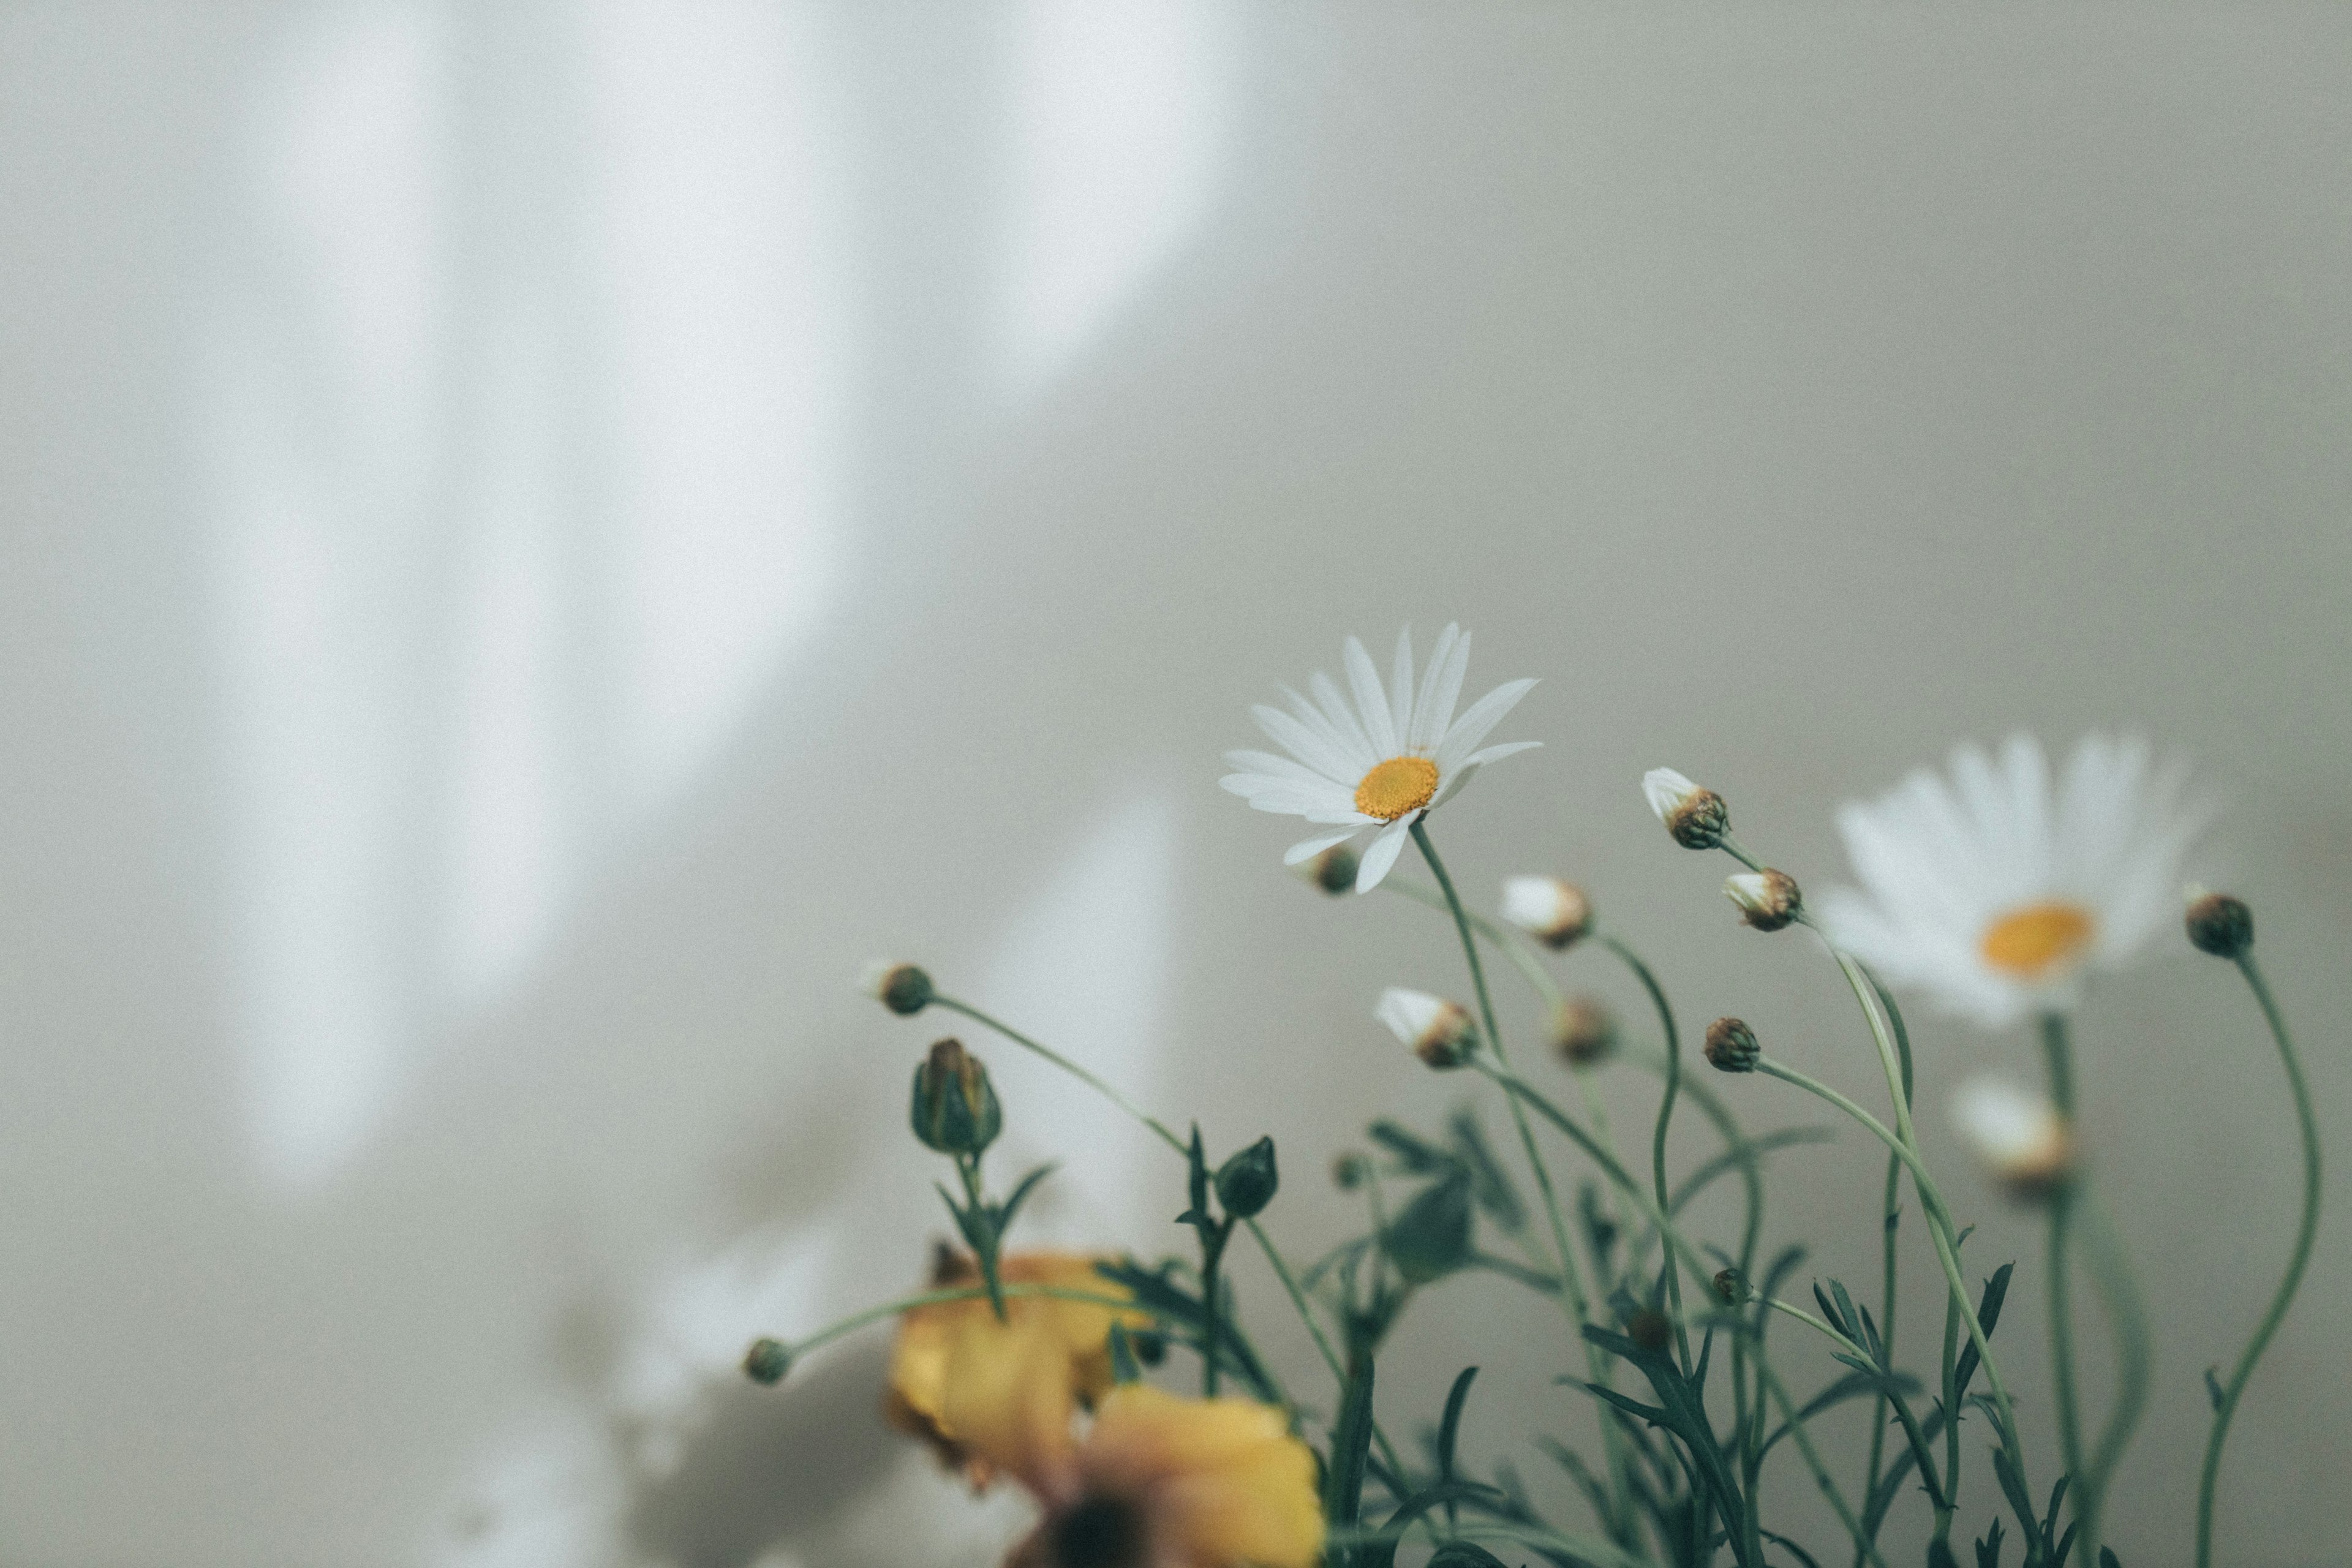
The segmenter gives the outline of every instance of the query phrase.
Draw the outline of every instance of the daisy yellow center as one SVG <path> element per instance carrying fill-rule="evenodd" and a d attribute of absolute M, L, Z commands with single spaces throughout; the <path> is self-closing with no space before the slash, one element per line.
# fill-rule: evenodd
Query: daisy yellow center
<path fill-rule="evenodd" d="M 1981 952 L 1988 965 L 2019 980 L 2037 980 L 2074 961 L 2089 946 L 2096 927 L 2092 914 L 2078 905 L 2059 900 L 2030 905 L 2010 911 L 1989 926 L 1981 941 Z"/>
<path fill-rule="evenodd" d="M 1402 756 L 1382 761 L 1367 773 L 1358 785 L 1353 801 L 1358 810 L 1369 816 L 1391 822 L 1427 805 L 1436 793 L 1440 773 L 1434 763 L 1426 757 Z"/>

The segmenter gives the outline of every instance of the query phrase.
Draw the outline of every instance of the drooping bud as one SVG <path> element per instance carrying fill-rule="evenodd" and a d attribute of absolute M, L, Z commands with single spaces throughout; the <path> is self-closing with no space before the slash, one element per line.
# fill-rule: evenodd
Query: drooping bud
<path fill-rule="evenodd" d="M 1612 1012 L 1595 997 L 1580 994 L 1564 999 L 1551 1015 L 1550 1042 L 1569 1064 L 1575 1067 L 1588 1066 L 1607 1057 L 1617 1041 L 1617 1026 Z"/>
<path fill-rule="evenodd" d="M 1748 1291 L 1746 1281 L 1737 1268 L 1726 1268 L 1713 1276 L 1713 1284 L 1718 1297 L 1727 1304 L 1738 1305 L 1747 1299 Z"/>
<path fill-rule="evenodd" d="M 1219 1203 L 1229 1216 L 1243 1219 L 1252 1218 L 1265 1208 L 1279 1189 L 1275 1144 L 1270 1137 L 1264 1137 L 1229 1158 L 1219 1168 L 1213 1178 Z"/>
<path fill-rule="evenodd" d="M 1719 1070 L 1733 1073 L 1753 1072 L 1760 1055 L 1760 1048 L 1753 1030 L 1741 1019 L 1727 1016 L 1717 1019 L 1706 1029 L 1704 1050 L 1708 1063 Z"/>
<path fill-rule="evenodd" d="M 908 1016 L 919 1013 L 934 999 L 935 992 L 928 973 L 914 964 L 887 961 L 878 961 L 868 965 L 863 979 L 863 988 L 896 1015 Z"/>
<path fill-rule="evenodd" d="M 750 1380 L 763 1386 L 772 1386 L 781 1382 L 790 1370 L 793 1357 L 788 1347 L 773 1338 L 763 1337 L 754 1341 L 749 1348 L 742 1363 L 742 1370 Z"/>
<path fill-rule="evenodd" d="M 1477 1047 L 1476 1029 L 1467 1011 L 1456 1003 L 1423 992 L 1393 987 L 1383 991 L 1374 1016 L 1429 1067 L 1444 1069 L 1460 1067 Z"/>
<path fill-rule="evenodd" d="M 1335 1186 L 1342 1192 L 1353 1192 L 1360 1188 L 1369 1177 L 1370 1164 L 1361 1154 L 1354 1152 L 1343 1152 L 1333 1158 L 1329 1173 Z"/>
<path fill-rule="evenodd" d="M 2200 951 L 2233 961 L 2251 950 L 2253 940 L 2253 924 L 2250 908 L 2242 900 L 2227 894 L 2208 892 L 2200 888 L 2189 889 L 2184 921 L 2189 942 Z"/>
<path fill-rule="evenodd" d="M 1671 768 L 1658 768 L 1646 773 L 1642 783 L 1648 804 L 1677 843 L 1692 850 L 1718 847 L 1729 827 L 1727 807 L 1720 796 Z"/>
<path fill-rule="evenodd" d="M 1672 1322 L 1664 1312 L 1654 1308 L 1644 1307 L 1635 1310 L 1626 1321 L 1627 1334 L 1641 1349 L 1655 1353 L 1664 1352 L 1671 1342 Z"/>
<path fill-rule="evenodd" d="M 1785 873 L 1769 868 L 1760 872 L 1735 874 L 1726 879 L 1725 895 L 1739 909 L 1745 922 L 1761 931 L 1778 931 L 1796 920 L 1801 909 L 1801 897 L 1798 883 Z"/>
<path fill-rule="evenodd" d="M 1296 868 L 1307 880 L 1325 893 L 1335 896 L 1354 891 L 1360 858 L 1353 847 L 1343 842 L 1326 848 L 1300 863 Z"/>
<path fill-rule="evenodd" d="M 2075 1162 L 2074 1140 L 2063 1118 L 2048 1099 L 1998 1079 L 1978 1079 L 1962 1085 L 1951 1101 L 1952 1124 L 2001 1187 L 2019 1200 L 2033 1200 L 2046 1196 L 2072 1176 Z"/>
<path fill-rule="evenodd" d="M 1501 917 L 1554 950 L 1566 949 L 1588 933 L 1592 924 L 1592 910 L 1588 897 L 1578 887 L 1556 877 L 1529 875 L 1508 878 L 1503 885 Z"/>
<path fill-rule="evenodd" d="M 967 1053 L 959 1041 L 951 1037 L 936 1042 L 914 1076 L 910 1118 L 915 1135 L 933 1151 L 951 1155 L 979 1156 L 1002 1131 L 1002 1110 L 982 1063 Z"/>

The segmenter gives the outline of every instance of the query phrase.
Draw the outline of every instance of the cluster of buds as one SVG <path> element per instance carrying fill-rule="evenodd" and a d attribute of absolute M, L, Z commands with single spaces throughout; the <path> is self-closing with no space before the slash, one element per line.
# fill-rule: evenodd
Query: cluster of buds
<path fill-rule="evenodd" d="M 1466 1062 L 1477 1047 L 1477 1030 L 1468 1012 L 1458 1004 L 1423 992 L 1391 987 L 1381 994 L 1374 1016 L 1427 1066 L 1442 1069 L 1457 1068 Z"/>
<path fill-rule="evenodd" d="M 1725 893 L 1739 910 L 1746 924 L 1767 933 L 1783 929 L 1800 918 L 1802 909 L 1801 892 L 1795 879 L 1783 872 L 1769 868 L 1758 872 L 1735 874 L 1726 879 Z"/>
<path fill-rule="evenodd" d="M 1514 876 L 1504 882 L 1501 912 L 1503 919 L 1553 950 L 1565 950 L 1588 934 L 1592 925 L 1592 909 L 1588 896 L 1576 886 L 1554 876 Z"/>
<path fill-rule="evenodd" d="M 1604 1058 L 1616 1044 L 1618 1034 L 1615 1017 L 1601 1001 L 1586 994 L 1566 998 L 1552 1011 L 1550 1042 L 1567 1063 L 1572 1067 L 1588 1067 Z"/>
<path fill-rule="evenodd" d="M 1677 843 L 1691 850 L 1719 847 L 1729 829 L 1727 807 L 1722 797 L 1673 769 L 1660 767 L 1645 773 L 1643 783 L 1646 801 Z"/>
<path fill-rule="evenodd" d="M 2045 1197 L 2071 1178 L 2076 1164 L 2075 1142 L 2068 1123 L 2049 1100 L 2000 1080 L 1980 1078 L 1962 1085 L 1951 1102 L 1952 1123 L 1998 1184 L 2013 1197 L 2024 1202 Z"/>
<path fill-rule="evenodd" d="M 1727 1016 L 1718 1018 L 1709 1025 L 1705 1034 L 1704 1051 L 1707 1061 L 1718 1070 L 1732 1073 L 1753 1072 L 1760 1057 L 1760 1047 L 1753 1030 L 1740 1018 Z"/>

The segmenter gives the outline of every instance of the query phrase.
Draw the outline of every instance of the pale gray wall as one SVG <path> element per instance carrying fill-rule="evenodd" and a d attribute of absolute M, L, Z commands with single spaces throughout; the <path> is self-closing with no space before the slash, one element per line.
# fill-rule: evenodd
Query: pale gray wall
<path fill-rule="evenodd" d="M 2315 7 L 1092 6 L 1024 5 L 8 6 L 0 40 L 0 1556 L 25 1564 L 813 1563 L 982 1561 L 1019 1509 L 971 1510 L 874 1422 L 871 1341 L 756 1397 L 725 1370 L 754 1328 L 801 1329 L 909 1281 L 939 1217 L 901 1122 L 904 1075 L 929 1030 L 889 1021 L 846 984 L 870 953 L 917 955 L 1230 1144 L 1272 1131 L 1292 1182 L 1274 1229 L 1304 1253 L 1345 1219 L 1320 1155 L 1381 1107 L 1434 1120 L 1445 1091 L 1397 1059 L 1365 1016 L 1383 983 L 1460 986 L 1444 931 L 1401 900 L 1323 904 L 1280 873 L 1285 831 L 1213 788 L 1251 700 L 1402 620 L 1476 629 L 1473 684 L 1543 676 L 1510 728 L 1549 746 L 1482 779 L 1441 826 L 1475 896 L 1523 867 L 1572 872 L 1658 963 L 1692 1022 L 1737 1008 L 1790 1057 L 1868 1097 L 1874 1069 L 1832 971 L 1799 943 L 1734 929 L 1709 864 L 1663 841 L 1634 782 L 1666 761 L 1727 791 L 1749 843 L 1819 886 L 1839 871 L 1830 808 L 1969 738 L 2128 725 L 2195 754 L 2229 805 L 2217 864 L 2249 896 L 2331 1126 L 2351 1097 L 2352 721 L 2346 693 L 2352 395 L 2352 15 Z M 2158 1305 L 2161 1386 L 2113 1531 L 2134 1567 L 2185 1561 L 2207 1364 L 2231 1354 L 2284 1252 L 2293 1189 L 2284 1092 L 2231 975 L 2181 958 L 2098 994 L 2082 1029 L 2090 1134 Z M 2224 1511 L 2239 1563 L 2343 1560 L 2348 1195 L 2340 1182 L 2319 1261 L 2238 1428 Z M 1404 1337 L 1383 1388 L 1409 1428 L 1465 1359 L 1489 1366 L 1470 1436 L 1497 1453 L 1576 1405 L 1547 1385 L 1564 1352 L 1549 1313 L 1454 1285 Z M 1174 1247 L 1172 1172 L 1077 1094 L 997 1047 L 1017 1152 L 1074 1152 L 1048 1233 Z M 1868 1278 L 1878 1160 L 1854 1139 L 1783 1161 L 1774 1233 L 1822 1237 L 1822 1268 Z M 2031 1047 L 1921 1017 L 1922 1097 Z M 1958 1174 L 1979 1264 L 2032 1255 L 2032 1230 Z M 1252 1273 L 1264 1335 L 1304 1387 L 1314 1363 Z M 2032 1291 L 2004 1333 L 2019 1383 L 2040 1377 Z M 1736 1084 L 1765 1121 L 1807 1117 L 1767 1083 Z M 1906 1325 L 1935 1310 L 1916 1258 Z"/>

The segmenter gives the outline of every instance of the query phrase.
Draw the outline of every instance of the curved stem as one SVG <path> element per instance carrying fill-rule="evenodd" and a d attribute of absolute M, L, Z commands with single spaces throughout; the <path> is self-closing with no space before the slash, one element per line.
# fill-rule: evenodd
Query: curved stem
<path fill-rule="evenodd" d="M 2074 1478 L 2074 1507 L 2084 1563 L 2096 1563 L 2096 1510 L 2082 1446 L 2071 1293 L 2069 1244 L 2078 1178 L 2058 1184 L 2047 1200 L 2045 1281 L 2049 1333 L 2052 1346 L 2053 1397 L 2063 1460 L 2066 1472 Z M 2046 1061 L 2051 1100 L 2062 1121 L 2071 1128 L 2076 1113 L 2071 1051 L 2064 1016 L 2053 1012 L 2042 1015 L 2040 1029 Z"/>
<path fill-rule="evenodd" d="M 786 1345 L 793 1360 L 832 1341 L 878 1321 L 926 1307 L 990 1299 L 990 1289 L 983 1285 L 929 1290 L 910 1295 L 854 1313 Z M 1033 1284 L 1003 1283 L 1000 1288 L 1003 1299 L 1038 1298 L 1080 1303 L 1156 1317 L 1161 1317 L 1130 1297 L 1117 1297 L 1065 1287 Z"/>
<path fill-rule="evenodd" d="M 1648 994 L 1664 1027 L 1666 1061 L 1664 1090 L 1654 1131 L 1652 1152 L 1653 1180 L 1659 1207 L 1663 1209 L 1671 1202 L 1664 1157 L 1673 1111 L 1681 1086 L 1681 1058 L 1678 1029 L 1669 1002 L 1651 970 L 1628 946 L 1605 931 L 1598 939 L 1629 966 Z M 1664 1258 L 1668 1297 L 1675 1323 L 1682 1369 L 1687 1375 L 1692 1366 L 1686 1331 L 1682 1325 L 1682 1296 L 1678 1263 L 1670 1250 Z"/>
<path fill-rule="evenodd" d="M 2322 1168 L 2318 1126 L 2310 1094 L 2284 1020 L 2250 952 L 2235 961 L 2260 1006 L 2276 1045 L 2294 1103 L 2302 1142 L 2304 1174 L 2301 1215 L 2288 1267 L 2260 1322 L 2221 1390 L 2203 1459 L 2199 1489 L 2196 1568 L 2210 1568 L 2214 1504 L 2222 1450 L 2237 1407 L 2252 1372 L 2282 1322 L 2298 1289 L 2315 1242 L 2322 1196 Z"/>
<path fill-rule="evenodd" d="M 2086 1260 L 2117 1335 L 2120 1349 L 2117 1398 L 2095 1447 L 2083 1485 L 2088 1492 L 2088 1508 L 2094 1518 L 2100 1518 L 2116 1468 L 2143 1413 L 2150 1383 L 2152 1344 L 2145 1300 L 2113 1220 L 2088 1191 L 2077 1196 Z M 2095 1533 L 2086 1524 L 2084 1533 L 2095 1542 Z"/>
<path fill-rule="evenodd" d="M 1554 1184 L 1538 1147 L 1524 1108 L 1507 1095 L 1513 1121 L 1538 1190 L 1559 1258 L 1560 1289 L 1558 1294 L 1595 1381 L 1601 1380 L 1605 1369 L 1601 1351 L 1583 1337 L 1583 1329 L 1591 1323 L 1590 1308 Z M 1504 1072 L 1511 1071 L 1507 1049 L 1498 1026 L 1470 917 L 1432 840 L 1424 817 L 1416 817 L 1408 830 L 1434 878 L 1454 923 L 1473 984 L 1486 1046 Z M 1630 1529 L 1630 1500 L 1622 1472 L 1622 1458 L 1614 1442 L 1603 1436 L 1610 1448 L 1612 1488 L 1612 1531 Z"/>
<path fill-rule="evenodd" d="M 1760 1377 L 1778 1405 L 1802 1458 L 1817 1484 L 1868 1563 L 1886 1568 L 1877 1548 L 1838 1489 L 1811 1440 L 1799 1408 L 1768 1359 L 1759 1355 L 1755 1363 Z"/>

